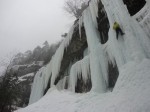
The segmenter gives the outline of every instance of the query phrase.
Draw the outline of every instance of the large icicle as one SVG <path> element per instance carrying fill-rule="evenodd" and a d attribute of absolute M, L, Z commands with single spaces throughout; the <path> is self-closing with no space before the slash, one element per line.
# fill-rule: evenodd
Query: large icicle
<path fill-rule="evenodd" d="M 90 53 L 90 65 L 91 75 L 92 87 L 92 91 L 99 92 L 103 93 L 104 92 L 106 91 L 107 85 L 105 79 L 104 81 L 105 76 L 106 75 L 102 73 L 104 73 L 101 66 L 101 61 L 104 60 L 104 54 L 103 56 L 102 45 L 101 47 L 99 39 L 100 38 L 99 31 L 98 33 L 96 22 L 95 24 L 95 19 L 92 18 L 96 18 L 97 14 L 97 12 L 94 13 L 96 15 L 93 15 L 93 8 L 96 5 L 92 5 L 93 3 L 92 1 L 90 5 L 91 6 L 90 8 L 88 7 L 83 13 L 83 17 L 84 25 L 86 33 L 88 46 Z M 99 48 L 98 51 L 100 52 L 97 52 L 97 48 Z M 102 58 L 99 58 L 100 57 Z"/>
<path fill-rule="evenodd" d="M 51 68 L 52 64 L 51 66 L 52 63 L 49 63 L 47 66 L 42 68 L 36 73 L 32 87 L 31 93 L 30 96 L 29 104 L 31 104 L 39 100 L 44 94 L 46 88 L 47 88 L 49 80 L 50 80 L 51 73 L 52 71 L 51 70 L 52 66 Z"/>
<path fill-rule="evenodd" d="M 63 57 L 65 48 L 68 46 L 72 38 L 72 36 L 75 26 L 72 26 L 72 27 L 69 32 L 67 36 L 63 42 L 61 44 L 57 50 L 51 61 L 52 61 L 53 65 L 52 67 L 52 71 L 51 86 L 55 85 L 54 84 L 55 80 L 59 73 L 62 59 Z"/>
<path fill-rule="evenodd" d="M 44 92 L 44 83 L 46 83 L 42 80 L 44 80 L 44 74 L 41 73 L 43 72 L 45 68 L 44 67 L 40 69 L 35 76 L 34 81 L 32 86 L 32 90 L 30 96 L 29 104 L 31 104 L 37 101 L 43 96 Z"/>

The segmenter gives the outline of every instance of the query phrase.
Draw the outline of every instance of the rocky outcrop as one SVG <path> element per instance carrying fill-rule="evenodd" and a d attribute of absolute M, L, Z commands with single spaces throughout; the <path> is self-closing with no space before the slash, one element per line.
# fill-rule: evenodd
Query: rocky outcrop
<path fill-rule="evenodd" d="M 146 3 L 146 1 L 144 0 L 123 0 L 123 1 L 127 6 L 129 12 L 131 16 L 135 15 L 137 12 L 141 10 Z"/>
<path fill-rule="evenodd" d="M 19 100 L 17 105 L 20 107 L 24 107 L 28 105 L 30 96 L 32 83 L 33 83 L 34 75 L 30 76 L 28 76 L 23 78 L 23 80 L 19 82 L 20 88 L 21 86 L 20 93 L 20 94 L 18 98 Z"/>
<path fill-rule="evenodd" d="M 28 74 L 28 73 L 37 72 L 42 66 L 36 64 L 34 65 L 29 65 L 31 66 L 25 65 L 19 66 L 17 73 L 17 76 L 22 76 Z"/>

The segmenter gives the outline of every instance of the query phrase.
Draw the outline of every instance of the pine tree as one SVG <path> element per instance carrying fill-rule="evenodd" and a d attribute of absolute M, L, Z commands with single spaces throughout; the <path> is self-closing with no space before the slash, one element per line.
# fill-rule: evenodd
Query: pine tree
<path fill-rule="evenodd" d="M 3 77 L 2 78 L 2 82 L 0 82 L 0 112 L 12 112 L 14 109 L 16 101 L 17 103 L 17 98 L 19 94 L 19 87 L 18 80 L 15 73 L 11 72 L 7 69 Z"/>

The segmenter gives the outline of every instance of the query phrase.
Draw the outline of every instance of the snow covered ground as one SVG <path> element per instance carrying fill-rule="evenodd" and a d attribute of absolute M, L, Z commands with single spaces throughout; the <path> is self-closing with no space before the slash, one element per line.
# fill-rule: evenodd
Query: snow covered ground
<path fill-rule="evenodd" d="M 27 107 L 26 108 L 15 111 L 16 112 L 149 112 L 150 110 L 150 97 L 149 99 L 150 93 L 150 86 L 149 88 L 150 82 L 150 60 L 146 59 L 139 63 L 137 62 L 130 62 L 121 67 L 119 78 L 113 91 L 111 92 L 100 94 L 92 92 L 79 94 L 73 93 L 66 90 L 59 91 L 55 88 L 54 87 L 49 90 L 48 93 L 37 102 L 32 104 Z"/>

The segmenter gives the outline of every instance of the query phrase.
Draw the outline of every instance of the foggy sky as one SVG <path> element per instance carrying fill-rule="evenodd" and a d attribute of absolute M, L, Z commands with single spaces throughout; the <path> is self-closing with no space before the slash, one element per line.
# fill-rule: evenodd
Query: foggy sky
<path fill-rule="evenodd" d="M 24 52 L 27 50 L 31 50 L 37 46 L 38 45 L 42 45 L 46 39 L 50 44 L 53 43 L 57 42 L 62 38 L 61 34 L 68 31 L 69 27 L 71 27 L 71 18 L 68 17 L 63 10 L 64 0 L 0 0 L 0 57 L 14 50 L 16 51 L 20 51 Z"/>

